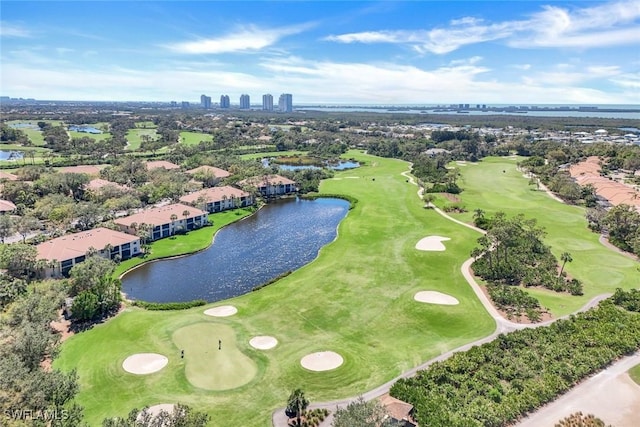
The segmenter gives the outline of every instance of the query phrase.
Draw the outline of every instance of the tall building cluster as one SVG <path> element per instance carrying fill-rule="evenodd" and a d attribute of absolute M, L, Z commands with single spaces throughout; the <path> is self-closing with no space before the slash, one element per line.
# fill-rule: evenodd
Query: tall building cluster
<path fill-rule="evenodd" d="M 292 94 L 281 94 L 278 101 L 277 107 L 277 111 L 282 112 L 293 112 Z M 272 94 L 264 94 L 262 97 L 262 111 L 274 111 L 274 99 Z M 250 96 L 247 94 L 241 94 L 239 101 L 239 109 L 249 110 L 251 109 Z M 200 98 L 200 107 L 204 109 L 209 109 L 213 108 L 211 97 L 204 94 L 202 94 Z M 227 109 L 231 108 L 230 97 L 224 94 L 220 96 L 220 101 L 217 108 L 223 109 Z M 182 108 L 186 108 L 184 104 Z"/>

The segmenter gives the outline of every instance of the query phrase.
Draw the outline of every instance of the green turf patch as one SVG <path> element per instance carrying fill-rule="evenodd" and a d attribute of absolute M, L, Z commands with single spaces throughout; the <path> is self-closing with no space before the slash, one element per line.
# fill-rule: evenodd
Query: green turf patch
<path fill-rule="evenodd" d="M 184 354 L 185 374 L 190 383 L 199 388 L 218 391 L 236 388 L 248 383 L 254 378 L 258 370 L 255 362 L 239 350 L 236 344 L 236 338 L 233 329 L 226 325 L 207 322 L 202 322 L 183 327 L 175 331 L 172 337 L 175 344 Z"/>
<path fill-rule="evenodd" d="M 306 153 L 302 151 L 292 150 L 289 151 L 284 151 L 262 152 L 258 153 L 240 154 L 240 158 L 244 160 L 249 160 L 253 159 L 264 158 L 284 156 L 288 156 L 301 155 Z"/>
<path fill-rule="evenodd" d="M 125 149 L 129 151 L 134 151 L 140 149 L 141 144 L 143 135 L 147 136 L 153 140 L 157 139 L 158 136 L 155 128 L 137 128 L 135 129 L 129 129 L 126 135 L 126 139 L 128 143 Z"/>
<path fill-rule="evenodd" d="M 210 134 L 195 132 L 190 132 L 184 131 L 180 133 L 180 143 L 187 145 L 196 145 L 203 141 L 212 141 L 214 137 Z"/>
<path fill-rule="evenodd" d="M 477 208 L 485 211 L 485 216 L 489 217 L 498 211 L 503 211 L 510 216 L 522 213 L 528 218 L 536 218 L 540 226 L 544 227 L 546 231 L 545 242 L 557 258 L 565 251 L 571 253 L 573 262 L 567 264 L 565 270 L 569 275 L 582 281 L 584 285 L 584 295 L 580 297 L 538 290 L 528 290 L 535 296 L 556 316 L 565 315 L 576 310 L 597 295 L 614 292 L 616 288 L 630 289 L 637 286 L 637 262 L 623 256 L 603 246 L 598 240 L 598 234 L 591 232 L 587 227 L 584 208 L 565 204 L 552 199 L 543 191 L 536 190 L 516 167 L 516 161 L 506 158 L 486 158 L 474 166 L 470 165 L 460 169 L 462 175 L 459 185 L 465 190 L 458 196 L 468 212 L 461 214 L 451 214 L 456 218 L 472 224 L 472 215 Z"/>

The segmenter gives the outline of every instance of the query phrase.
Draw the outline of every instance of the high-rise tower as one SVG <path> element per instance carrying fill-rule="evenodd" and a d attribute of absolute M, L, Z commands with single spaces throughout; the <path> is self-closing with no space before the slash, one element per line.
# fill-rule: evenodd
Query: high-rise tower
<path fill-rule="evenodd" d="M 273 111 L 273 96 L 270 94 L 264 94 L 262 98 L 262 109 L 265 111 Z"/>
<path fill-rule="evenodd" d="M 230 108 L 230 99 L 228 95 L 221 95 L 220 100 L 220 108 Z"/>
<path fill-rule="evenodd" d="M 248 94 L 244 94 L 240 96 L 240 109 L 250 109 L 250 98 Z"/>
<path fill-rule="evenodd" d="M 281 94 L 279 98 L 279 111 L 282 112 L 291 112 L 293 111 L 292 102 L 292 95 L 290 94 Z"/>

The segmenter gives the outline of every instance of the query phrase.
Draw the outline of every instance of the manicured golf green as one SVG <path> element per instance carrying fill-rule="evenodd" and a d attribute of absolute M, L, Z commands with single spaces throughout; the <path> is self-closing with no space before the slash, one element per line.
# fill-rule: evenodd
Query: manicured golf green
<path fill-rule="evenodd" d="M 536 218 L 539 225 L 544 227 L 547 233 L 545 240 L 558 260 L 563 252 L 569 252 L 574 260 L 564 267 L 568 274 L 583 281 L 585 296 L 577 297 L 539 289 L 528 290 L 556 315 L 564 315 L 576 310 L 596 295 L 614 292 L 616 288 L 629 289 L 636 286 L 640 279 L 640 273 L 637 269 L 638 263 L 603 246 L 598 240 L 599 236 L 588 229 L 584 208 L 558 202 L 542 191 L 536 190 L 516 167 L 516 161 L 508 158 L 485 158 L 476 165 L 470 164 L 459 168 L 462 175 L 460 184 L 464 191 L 458 196 L 467 209 L 467 213 L 451 215 L 471 224 L 475 209 L 483 209 L 489 217 L 497 211 L 503 211 L 510 215 L 524 214 L 528 218 Z"/>
<path fill-rule="evenodd" d="M 354 396 L 378 386 L 426 360 L 493 332 L 495 324 L 460 273 L 460 268 L 472 249 L 476 233 L 425 209 L 416 194 L 417 188 L 400 175 L 410 167 L 404 161 L 378 158 L 353 151 L 344 156 L 366 162 L 366 167 L 336 173 L 335 178 L 321 182 L 321 193 L 350 195 L 360 200 L 338 227 L 338 238 L 321 250 L 316 260 L 266 288 L 225 302 L 239 308 L 235 316 L 213 320 L 232 329 L 237 347 L 257 365 L 257 374 L 247 385 L 224 391 L 207 391 L 190 383 L 178 358 L 179 351 L 172 338 L 179 329 L 202 321 L 204 307 L 172 312 L 154 312 L 130 307 L 114 318 L 66 341 L 54 366 L 64 370 L 77 369 L 80 382 L 79 403 L 84 406 L 89 423 L 97 426 L 105 416 L 125 416 L 131 408 L 160 403 L 180 402 L 208 412 L 212 418 L 211 425 L 270 426 L 272 410 L 285 406 L 287 397 L 294 388 L 302 387 L 312 402 Z M 169 364 L 161 372 L 146 376 L 124 375 L 118 365 L 126 356 L 140 352 L 153 352 L 169 356 Z M 345 362 L 334 371 L 314 372 L 304 369 L 299 362 L 306 354 L 330 350 L 341 355 Z M 452 306 L 417 303 L 412 297 L 421 290 L 439 291 L 455 297 L 461 304 Z M 420 239 L 431 235 L 450 237 L 443 252 L 417 251 L 414 246 Z M 251 338 L 260 335 L 277 336 L 279 345 L 268 352 L 253 349 L 247 344 Z"/>
<path fill-rule="evenodd" d="M 254 378 L 258 371 L 256 363 L 238 349 L 234 330 L 229 326 L 217 323 L 207 322 L 202 322 L 183 327 L 175 331 L 172 338 L 176 346 L 184 352 L 185 374 L 189 382 L 196 387 L 207 390 L 227 390 L 239 387 L 249 382 Z"/>
<path fill-rule="evenodd" d="M 628 371 L 630 376 L 636 383 L 640 385 L 640 364 L 638 365 L 637 365 Z"/>
<path fill-rule="evenodd" d="M 180 133 L 180 143 L 187 145 L 196 145 L 203 141 L 212 141 L 214 137 L 210 134 L 195 132 L 190 132 L 184 131 Z"/>
<path fill-rule="evenodd" d="M 149 137 L 153 140 L 157 139 L 158 137 L 156 129 L 152 128 L 137 128 L 135 129 L 129 129 L 126 135 L 126 139 L 128 143 L 125 149 L 129 151 L 139 150 L 142 142 L 142 136 L 145 135 Z"/>
<path fill-rule="evenodd" d="M 84 132 L 70 131 L 68 132 L 71 138 L 82 138 L 87 137 L 93 139 L 98 142 L 103 141 L 109 138 L 111 138 L 111 134 L 107 132 L 104 132 L 99 134 L 95 134 Z M 99 126 L 97 125 L 89 125 L 92 126 Z"/>

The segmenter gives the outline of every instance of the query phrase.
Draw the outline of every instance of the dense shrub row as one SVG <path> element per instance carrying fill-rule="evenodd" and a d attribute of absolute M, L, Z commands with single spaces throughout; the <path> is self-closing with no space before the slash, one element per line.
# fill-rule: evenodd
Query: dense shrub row
<path fill-rule="evenodd" d="M 133 305 L 144 308 L 148 310 L 160 311 L 169 310 L 182 310 L 205 305 L 208 303 L 204 300 L 200 299 L 199 300 L 195 300 L 183 302 L 171 302 L 165 303 L 149 302 L 137 300 L 133 302 Z"/>
<path fill-rule="evenodd" d="M 632 353 L 640 347 L 640 315 L 622 309 L 615 305 L 612 298 L 601 303 L 599 307 L 558 321 L 547 327 L 520 330 L 506 335 L 500 335 L 493 341 L 456 354 L 444 361 L 435 363 L 412 378 L 399 380 L 391 389 L 391 395 L 414 405 L 418 424 L 425 426 L 503 426 L 553 400 L 586 377 L 604 368 L 621 356 Z M 618 291 L 618 299 L 625 302 L 632 294 Z"/>
<path fill-rule="evenodd" d="M 307 200 L 314 200 L 320 198 L 336 198 L 345 200 L 349 202 L 350 204 L 349 210 L 353 209 L 358 202 L 358 199 L 354 197 L 349 195 L 339 194 L 325 194 L 313 193 L 311 194 L 305 194 L 298 196 L 301 198 Z"/>

